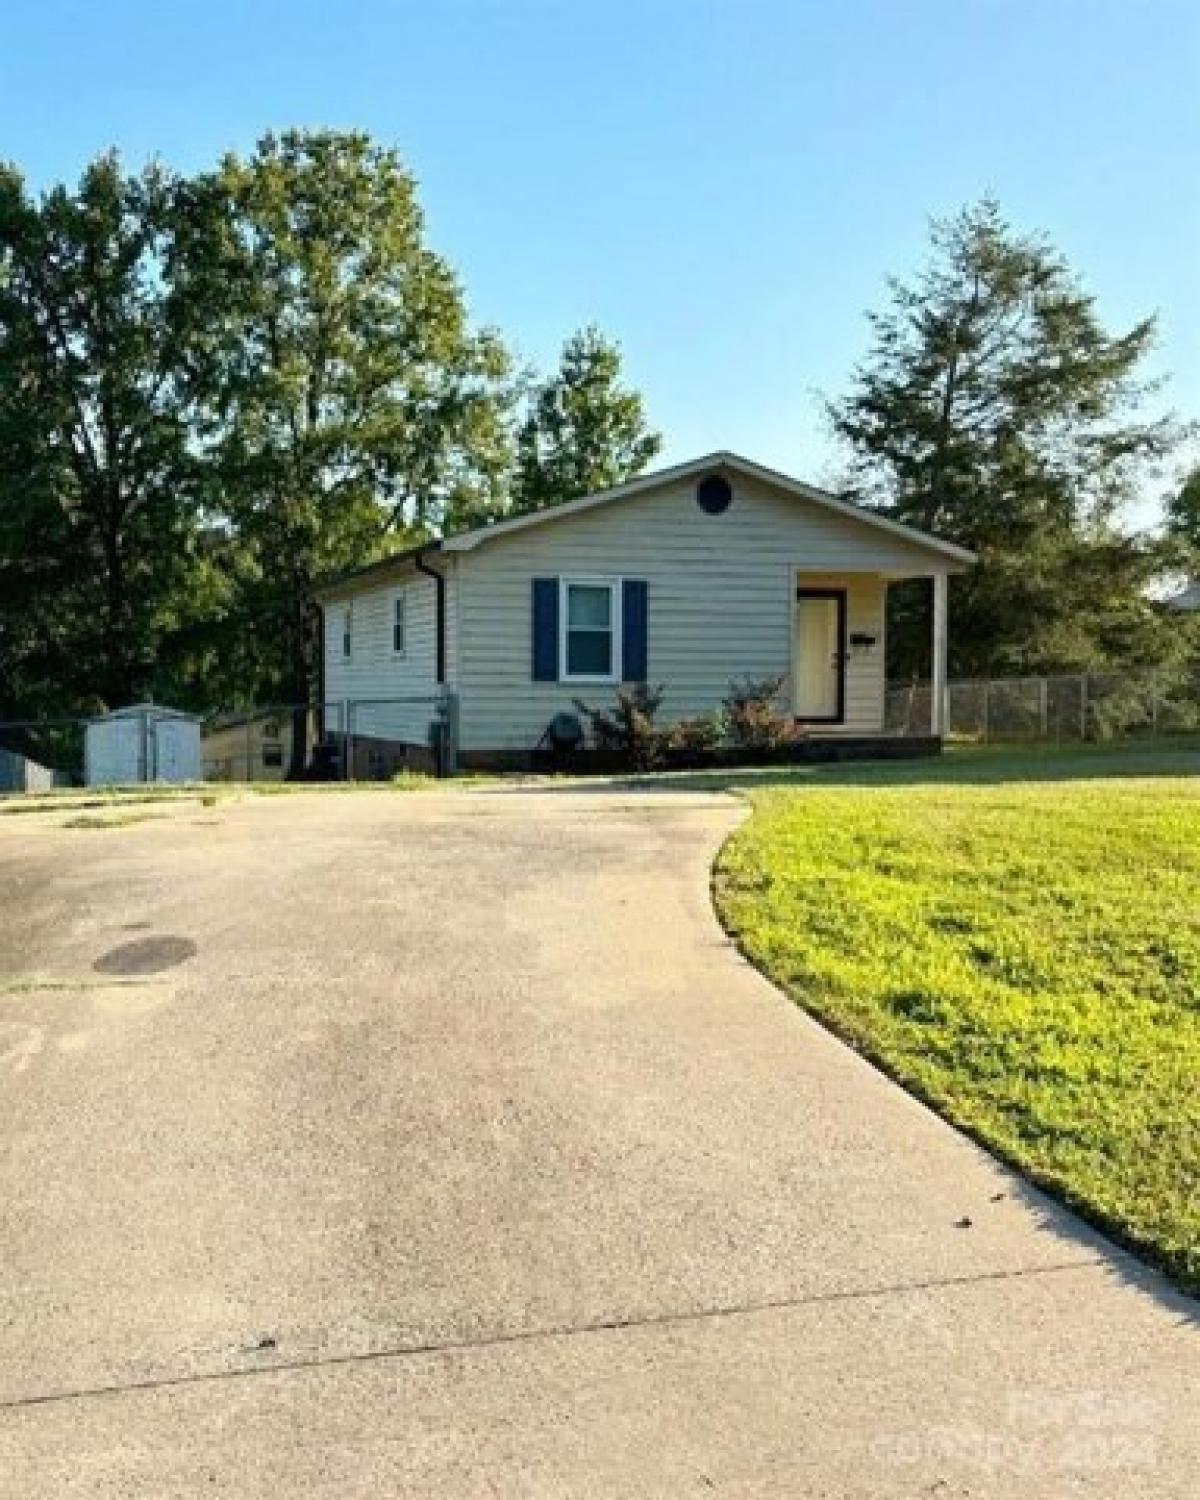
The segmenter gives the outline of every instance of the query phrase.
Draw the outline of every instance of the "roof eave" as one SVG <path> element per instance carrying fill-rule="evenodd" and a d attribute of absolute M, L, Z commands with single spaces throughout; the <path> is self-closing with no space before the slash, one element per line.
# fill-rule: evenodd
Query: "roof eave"
<path fill-rule="evenodd" d="M 355 592 L 361 585 L 375 581 L 382 581 L 410 566 L 415 567 L 418 558 L 443 550 L 445 544 L 439 538 L 363 566 L 329 578 L 313 589 L 313 598 L 319 604 L 335 598 L 348 591 Z"/>

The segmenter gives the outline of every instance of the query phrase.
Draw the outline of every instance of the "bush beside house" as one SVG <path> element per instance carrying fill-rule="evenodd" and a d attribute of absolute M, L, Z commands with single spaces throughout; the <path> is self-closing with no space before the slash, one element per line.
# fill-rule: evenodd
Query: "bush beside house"
<path fill-rule="evenodd" d="M 781 706 L 782 677 L 732 682 L 718 712 L 681 720 L 670 726 L 659 726 L 654 721 L 665 695 L 665 687 L 639 683 L 619 689 L 612 709 L 597 709 L 576 698 L 573 703 L 588 727 L 592 748 L 587 763 L 596 770 L 698 769 L 726 764 L 755 764 L 787 759 L 797 745 L 809 739 L 805 730 L 786 715 Z"/>

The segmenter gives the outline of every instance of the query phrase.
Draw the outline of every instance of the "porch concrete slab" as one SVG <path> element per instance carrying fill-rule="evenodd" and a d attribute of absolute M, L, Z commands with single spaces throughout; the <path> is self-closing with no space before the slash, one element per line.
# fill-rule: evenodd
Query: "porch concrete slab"
<path fill-rule="evenodd" d="M 734 801 L 704 794 L 539 789 L 519 793 L 303 794 L 176 810 L 122 830 L 43 828 L 31 817 L 0 826 L 0 881 L 5 894 L 0 1105 L 0 1495 L 444 1495 L 1029 1493 L 1031 1472 L 1042 1494 L 1179 1493 L 1200 1449 L 1190 1411 L 1200 1374 L 1194 1307 L 947 1127 L 808 1019 L 742 961 L 713 919 L 707 885 L 712 854 L 743 813 Z"/>

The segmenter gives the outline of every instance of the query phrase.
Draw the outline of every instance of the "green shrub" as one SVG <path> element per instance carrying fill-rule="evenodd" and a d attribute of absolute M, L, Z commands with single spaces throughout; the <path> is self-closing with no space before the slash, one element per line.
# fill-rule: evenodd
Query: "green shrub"
<path fill-rule="evenodd" d="M 645 683 L 619 688 L 613 709 L 593 709 L 577 698 L 573 704 L 588 723 L 595 748 L 603 755 L 610 756 L 622 766 L 638 770 L 652 769 L 661 763 L 666 749 L 666 732 L 655 726 L 654 719 L 664 696 L 664 687 L 651 688 Z"/>
<path fill-rule="evenodd" d="M 779 697 L 785 679 L 778 676 L 758 679 L 751 678 L 732 682 L 724 699 L 722 716 L 726 738 L 734 748 L 746 750 L 768 750 L 783 747 L 803 736 L 803 731 L 781 709 Z"/>
<path fill-rule="evenodd" d="M 712 713 L 678 721 L 665 732 L 665 753 L 671 764 L 684 768 L 704 764 L 711 759 L 723 742 L 725 734 L 724 722 L 719 714 Z"/>
<path fill-rule="evenodd" d="M 428 773 L 407 768 L 402 768 L 394 773 L 389 780 L 392 788 L 398 791 L 419 791 L 429 789 L 437 785 L 437 779 Z"/>
<path fill-rule="evenodd" d="M 601 760 L 621 769 L 652 770 L 666 766 L 679 769 L 709 765 L 742 755 L 769 759 L 805 737 L 805 731 L 781 708 L 782 677 L 733 681 L 719 711 L 686 718 L 668 727 L 658 727 L 654 721 L 666 689 L 642 684 L 619 688 L 612 709 L 595 709 L 575 698 L 574 706 L 587 723 L 593 745 Z"/>

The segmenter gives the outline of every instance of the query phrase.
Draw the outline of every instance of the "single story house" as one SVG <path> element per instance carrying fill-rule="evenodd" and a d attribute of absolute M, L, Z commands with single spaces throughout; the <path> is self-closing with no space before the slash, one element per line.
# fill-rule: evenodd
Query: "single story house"
<path fill-rule="evenodd" d="M 620 685 L 645 681 L 665 688 L 661 723 L 716 710 L 735 679 L 781 677 L 786 709 L 815 735 L 866 745 L 884 737 L 886 594 L 891 581 L 921 577 L 933 580 L 933 708 L 928 740 L 941 740 L 947 643 L 947 578 L 971 566 L 971 553 L 724 450 L 548 509 L 494 522 L 386 559 L 330 582 L 318 595 L 323 614 L 323 691 L 328 731 L 331 705 L 347 705 L 352 739 L 402 759 L 404 746 L 427 746 L 432 701 L 441 693 L 453 698 L 460 765 L 518 765 L 528 760 L 554 716 L 581 699 L 593 707 L 611 703 Z"/>

